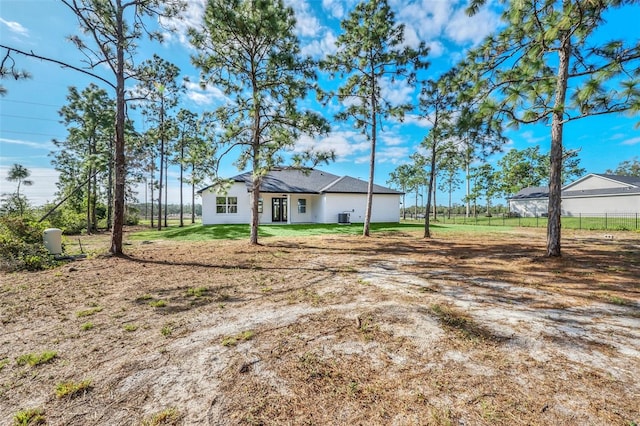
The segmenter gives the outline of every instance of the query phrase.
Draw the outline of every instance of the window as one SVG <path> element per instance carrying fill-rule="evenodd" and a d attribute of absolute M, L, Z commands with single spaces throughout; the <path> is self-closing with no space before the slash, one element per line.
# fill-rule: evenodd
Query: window
<path fill-rule="evenodd" d="M 218 214 L 237 213 L 237 197 L 216 197 L 216 213 Z"/>
<path fill-rule="evenodd" d="M 263 213 L 263 199 L 261 198 L 259 198 L 258 203 L 258 213 Z"/>
<path fill-rule="evenodd" d="M 298 199 L 298 213 L 301 214 L 305 214 L 306 212 L 306 199 Z"/>

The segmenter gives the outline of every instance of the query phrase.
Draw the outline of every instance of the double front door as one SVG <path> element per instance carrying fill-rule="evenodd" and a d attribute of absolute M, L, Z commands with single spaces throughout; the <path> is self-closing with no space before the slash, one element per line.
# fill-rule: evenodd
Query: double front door
<path fill-rule="evenodd" d="M 272 222 L 287 222 L 288 206 L 287 198 L 272 198 Z"/>

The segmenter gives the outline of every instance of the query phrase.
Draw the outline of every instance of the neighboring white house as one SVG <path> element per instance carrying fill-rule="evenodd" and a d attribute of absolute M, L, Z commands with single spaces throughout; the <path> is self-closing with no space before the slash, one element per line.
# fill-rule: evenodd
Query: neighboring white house
<path fill-rule="evenodd" d="M 626 213 L 640 213 L 640 177 L 600 174 L 589 174 L 561 188 L 562 190 L 562 202 L 561 207 L 563 216 L 594 215 Z M 525 216 L 540 216 L 546 214 L 548 210 L 548 187 L 527 187 L 508 199 L 510 212 Z"/>
<path fill-rule="evenodd" d="M 289 168 L 273 169 L 264 177 L 260 189 L 259 208 L 260 224 L 287 223 L 335 223 L 364 222 L 368 182 L 346 176 L 338 176 L 315 169 L 302 170 Z M 251 219 L 252 173 L 246 172 L 230 179 L 231 185 L 213 185 L 198 191 L 202 197 L 202 224 L 249 224 Z M 371 223 L 399 222 L 400 200 L 402 193 L 379 185 L 374 185 L 373 192 Z"/>

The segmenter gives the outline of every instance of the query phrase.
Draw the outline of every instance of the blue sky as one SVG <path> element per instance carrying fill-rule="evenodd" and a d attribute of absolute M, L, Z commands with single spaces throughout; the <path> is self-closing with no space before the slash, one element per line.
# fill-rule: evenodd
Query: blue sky
<path fill-rule="evenodd" d="M 17 66 L 30 72 L 33 78 L 23 81 L 3 80 L 8 94 L 0 99 L 0 193 L 12 192 L 16 187 L 4 179 L 12 163 L 20 163 L 32 171 L 33 186 L 24 189 L 32 204 L 40 204 L 55 197 L 57 175 L 51 164 L 52 139 L 64 139 L 67 131 L 59 121 L 58 110 L 65 104 L 69 85 L 82 89 L 92 82 L 90 78 L 73 71 L 48 63 L 16 56 Z M 424 41 L 431 49 L 429 60 L 432 64 L 421 77 L 435 79 L 462 58 L 466 50 L 475 45 L 500 25 L 498 9 L 489 6 L 471 19 L 464 14 L 464 2 L 440 0 L 389 0 L 396 14 L 397 21 L 406 24 L 405 38 L 408 45 Z M 0 0 L 0 40 L 7 45 L 82 66 L 83 57 L 65 38 L 78 33 L 76 19 L 64 5 L 54 0 Z M 589 172 L 600 173 L 640 154 L 640 130 L 633 128 L 640 118 L 623 115 L 608 115 L 568 123 L 565 127 L 565 146 L 569 149 L 580 149 L 581 164 Z M 185 18 L 162 44 L 142 42 L 135 62 L 141 62 L 156 53 L 179 66 L 183 75 L 191 80 L 180 106 L 196 111 L 212 110 L 225 99 L 215 86 L 202 90 L 198 84 L 198 71 L 190 63 L 190 55 L 194 53 L 184 34 L 189 26 L 198 27 L 202 14 L 204 0 L 191 0 Z M 302 42 L 303 52 L 317 59 L 335 50 L 335 41 L 340 32 L 339 22 L 357 3 L 353 0 L 286 0 L 296 11 L 298 35 Z M 368 175 L 369 142 L 348 124 L 334 122 L 330 135 L 314 139 L 302 137 L 297 149 L 313 146 L 335 150 L 337 161 L 321 168 L 333 173 L 366 179 Z M 429 129 L 426 121 L 412 114 L 402 123 L 393 121 L 385 122 L 377 150 L 376 183 L 385 185 L 390 172 L 399 165 L 409 161 L 409 155 L 415 152 Z M 638 41 L 637 23 L 640 19 L 640 5 L 609 14 L 606 37 Z M 530 125 L 507 133 L 509 141 L 503 150 L 539 145 L 544 153 L 550 146 L 550 129 L 542 125 Z M 400 82 L 385 82 L 385 95 L 393 101 L 400 102 L 415 99 L 420 89 Z M 169 202 L 178 202 L 177 170 L 170 170 Z M 226 177 L 241 173 L 232 165 L 234 158 L 229 156 L 220 169 L 220 175 Z M 331 121 L 336 108 L 330 105 L 322 111 L 311 99 L 307 105 L 313 105 Z M 464 194 L 461 189 L 454 194 L 454 201 L 460 201 Z M 445 203 L 446 194 L 438 194 L 438 203 Z M 488 160 L 494 164 L 501 156 L 497 154 Z"/>

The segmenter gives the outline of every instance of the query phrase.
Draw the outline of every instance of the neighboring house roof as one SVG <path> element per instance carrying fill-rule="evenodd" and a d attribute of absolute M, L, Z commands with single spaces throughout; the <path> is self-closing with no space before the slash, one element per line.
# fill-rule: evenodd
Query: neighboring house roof
<path fill-rule="evenodd" d="M 528 199 L 543 198 L 547 198 L 549 194 L 548 187 L 528 187 L 521 190 L 517 193 L 508 199 Z"/>
<path fill-rule="evenodd" d="M 260 193 L 300 193 L 309 194 L 332 193 L 367 193 L 368 182 L 347 176 L 340 176 L 314 169 L 279 168 L 271 171 L 263 177 L 260 189 Z M 230 178 L 236 182 L 245 183 L 248 191 L 252 191 L 252 172 L 246 172 Z M 403 193 L 378 185 L 374 184 L 373 193 L 378 194 L 401 194 Z M 212 187 L 210 186 L 197 191 L 200 192 Z"/>
<path fill-rule="evenodd" d="M 631 194 L 640 194 L 640 177 L 603 174 L 597 174 L 591 173 L 563 187 L 561 196 L 564 198 L 592 196 Z M 548 198 L 549 194 L 549 187 L 527 187 L 507 199 L 511 200 Z M 617 186 L 578 190 L 571 190 L 572 187 L 585 180 L 594 176 L 600 178 L 610 181 Z"/>

